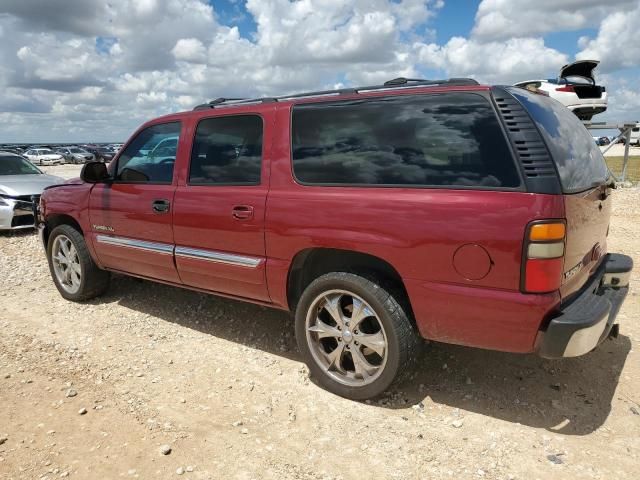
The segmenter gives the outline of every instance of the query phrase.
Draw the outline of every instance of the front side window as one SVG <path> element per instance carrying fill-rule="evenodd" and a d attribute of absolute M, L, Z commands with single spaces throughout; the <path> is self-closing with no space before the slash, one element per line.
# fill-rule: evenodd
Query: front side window
<path fill-rule="evenodd" d="M 153 125 L 140 132 L 127 147 L 119 158 L 116 173 L 116 181 L 127 183 L 139 183 L 170 184 L 173 179 L 174 164 L 176 160 L 177 144 L 181 128 L 180 121 L 165 124 Z M 170 142 L 174 148 L 165 148 Z"/>
<path fill-rule="evenodd" d="M 405 186 L 452 186 L 490 188 L 514 188 L 520 186 L 520 178 L 503 132 L 490 103 L 482 96 L 470 93 L 453 93 L 448 94 L 400 96 L 327 103 L 306 104 L 294 106 L 292 117 L 292 155 L 294 175 L 303 184 L 330 184 Z"/>
<path fill-rule="evenodd" d="M 256 185 L 260 183 L 262 151 L 263 124 L 261 117 L 254 115 L 238 115 L 203 119 L 198 125 L 191 155 L 191 163 L 189 175 L 189 185 Z"/>

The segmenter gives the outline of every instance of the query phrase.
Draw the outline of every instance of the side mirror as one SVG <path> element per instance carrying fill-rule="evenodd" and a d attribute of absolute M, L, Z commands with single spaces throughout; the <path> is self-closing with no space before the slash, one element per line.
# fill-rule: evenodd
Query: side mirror
<path fill-rule="evenodd" d="M 100 162 L 89 162 L 84 165 L 81 171 L 80 176 L 81 180 L 87 183 L 103 183 L 109 181 L 111 178 L 105 164 Z"/>

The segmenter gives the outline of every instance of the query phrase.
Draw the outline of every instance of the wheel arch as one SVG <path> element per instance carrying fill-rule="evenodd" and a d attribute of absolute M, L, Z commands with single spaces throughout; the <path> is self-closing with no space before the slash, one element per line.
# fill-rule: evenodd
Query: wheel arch
<path fill-rule="evenodd" d="M 62 225 L 68 225 L 76 229 L 80 233 L 84 236 L 84 232 L 78 221 L 72 216 L 67 214 L 55 213 L 47 216 L 44 222 L 44 228 L 42 238 L 44 244 L 45 250 L 47 246 L 50 234 L 57 226 Z"/>
<path fill-rule="evenodd" d="M 291 262 L 287 278 L 287 302 L 291 311 L 295 311 L 299 299 L 306 287 L 315 279 L 326 273 L 333 272 L 344 272 L 358 274 L 368 277 L 373 277 L 377 280 L 382 282 L 387 289 L 390 289 L 401 298 L 396 299 L 407 309 L 407 313 L 413 320 L 413 314 L 408 294 L 401 276 L 397 270 L 387 261 L 374 255 L 351 250 L 327 248 L 309 248 L 296 253 Z"/>

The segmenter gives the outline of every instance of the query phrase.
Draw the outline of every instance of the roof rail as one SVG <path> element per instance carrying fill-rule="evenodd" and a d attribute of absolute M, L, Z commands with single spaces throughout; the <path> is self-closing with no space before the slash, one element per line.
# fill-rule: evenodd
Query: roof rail
<path fill-rule="evenodd" d="M 219 97 L 207 103 L 198 105 L 192 110 L 203 110 L 215 108 L 221 106 L 228 106 L 240 104 L 263 103 L 273 102 L 277 99 L 269 97 L 253 99 L 231 98 Z"/>
<path fill-rule="evenodd" d="M 193 110 L 200 110 L 225 106 L 243 104 L 264 103 L 311 97 L 328 96 L 337 96 L 379 90 L 389 90 L 399 88 L 406 88 L 424 86 L 435 86 L 439 85 L 462 86 L 479 85 L 476 80 L 469 78 L 456 78 L 437 80 L 411 79 L 399 77 L 388 81 L 381 85 L 368 86 L 317 91 L 294 94 L 277 97 L 269 97 L 250 99 L 218 98 L 208 103 L 196 106 Z"/>

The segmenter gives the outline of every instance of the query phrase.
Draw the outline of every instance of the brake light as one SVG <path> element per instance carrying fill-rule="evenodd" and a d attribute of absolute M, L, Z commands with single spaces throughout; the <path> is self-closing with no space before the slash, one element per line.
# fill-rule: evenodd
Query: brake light
<path fill-rule="evenodd" d="M 556 91 L 561 92 L 575 92 L 574 86 L 570 85 L 565 86 L 556 88 Z"/>
<path fill-rule="evenodd" d="M 554 291 L 560 288 L 562 277 L 564 261 L 566 228 L 565 222 L 556 220 L 533 221 L 527 228 L 523 250 L 523 270 L 521 282 L 521 289 L 528 293 L 545 293 Z"/>

